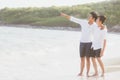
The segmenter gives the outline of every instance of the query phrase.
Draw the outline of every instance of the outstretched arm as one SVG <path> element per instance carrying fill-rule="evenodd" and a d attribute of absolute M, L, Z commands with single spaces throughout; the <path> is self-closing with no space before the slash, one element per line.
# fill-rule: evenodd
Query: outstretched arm
<path fill-rule="evenodd" d="M 79 19 L 68 15 L 64 13 L 61 13 L 61 17 L 62 16 L 73 22 L 77 23 L 78 24 L 84 24 L 84 20 L 83 19 Z"/>
<path fill-rule="evenodd" d="M 62 16 L 68 19 L 69 21 L 71 17 L 68 15 L 64 13 L 61 13 L 61 17 Z"/>

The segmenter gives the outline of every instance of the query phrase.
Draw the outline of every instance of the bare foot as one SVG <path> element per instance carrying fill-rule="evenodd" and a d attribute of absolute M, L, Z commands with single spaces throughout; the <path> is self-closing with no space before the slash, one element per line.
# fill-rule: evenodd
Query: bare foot
<path fill-rule="evenodd" d="M 89 74 L 86 74 L 87 77 L 90 77 Z"/>
<path fill-rule="evenodd" d="M 104 77 L 104 74 L 102 74 L 101 77 Z"/>
<path fill-rule="evenodd" d="M 78 76 L 83 76 L 82 73 L 79 73 Z"/>
<path fill-rule="evenodd" d="M 99 75 L 96 73 L 94 74 L 90 77 L 95 77 Z"/>
<path fill-rule="evenodd" d="M 87 77 L 90 77 L 90 75 L 87 75 Z"/>

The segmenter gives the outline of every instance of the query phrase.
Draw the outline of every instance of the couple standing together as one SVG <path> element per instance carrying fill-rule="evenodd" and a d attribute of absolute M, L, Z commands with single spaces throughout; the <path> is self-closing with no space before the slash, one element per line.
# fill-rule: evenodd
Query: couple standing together
<path fill-rule="evenodd" d="M 87 77 L 89 77 L 90 65 L 90 59 L 92 60 L 93 66 L 95 73 L 91 76 L 98 76 L 98 69 L 96 61 L 98 62 L 100 67 L 102 71 L 101 77 L 102 75 L 103 77 L 105 72 L 104 69 L 104 65 L 101 59 L 102 55 L 103 56 L 106 45 L 106 39 L 107 29 L 105 25 L 103 25 L 103 24 L 106 19 L 107 18 L 103 15 L 101 15 L 97 16 L 99 15 L 95 12 L 90 12 L 88 18 L 88 20 L 79 19 L 72 16 L 66 15 L 68 14 L 61 13 L 61 17 L 62 16 L 73 22 L 77 23 L 81 25 L 81 33 L 80 48 L 80 74 L 79 72 L 78 76 L 82 76 L 83 75 L 83 71 L 85 66 L 85 59 L 86 61 L 87 72 L 86 73 Z"/>

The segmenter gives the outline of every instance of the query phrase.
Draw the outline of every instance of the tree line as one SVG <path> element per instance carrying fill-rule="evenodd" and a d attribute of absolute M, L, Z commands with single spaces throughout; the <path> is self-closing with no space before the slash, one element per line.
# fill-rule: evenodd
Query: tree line
<path fill-rule="evenodd" d="M 70 7 L 66 6 L 58 7 L 54 6 L 46 8 L 44 7 L 39 8 L 35 7 L 23 8 L 7 8 L 7 7 L 3 9 L 0 10 L 0 21 L 6 24 L 27 24 L 35 26 L 51 26 L 51 27 L 56 26 L 69 27 L 67 26 L 72 27 L 78 27 L 78 25 L 67 20 L 60 16 L 60 13 L 63 12 L 65 13 L 79 18 L 86 19 L 89 12 L 94 11 L 96 11 L 100 13 L 101 14 L 102 14 L 106 15 L 107 19 L 105 24 L 107 24 L 108 28 L 110 28 L 116 25 L 120 25 L 120 0 L 110 0 L 112 1 L 107 1 L 96 3 L 91 3 L 87 4 L 77 5 Z"/>

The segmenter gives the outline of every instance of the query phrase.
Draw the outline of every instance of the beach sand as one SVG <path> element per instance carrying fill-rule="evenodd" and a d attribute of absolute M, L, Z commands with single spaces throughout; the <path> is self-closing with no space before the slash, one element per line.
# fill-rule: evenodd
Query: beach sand
<path fill-rule="evenodd" d="M 118 80 L 120 77 L 120 55 L 118 54 L 114 54 L 115 51 L 119 52 L 120 48 L 119 45 L 120 35 L 113 34 L 109 34 L 108 39 L 109 37 L 108 45 L 104 57 L 102 58 L 104 63 L 105 63 L 105 71 L 106 69 L 105 77 L 93 77 L 87 78 L 85 75 L 86 68 L 83 77 L 78 77 L 77 75 L 79 72 L 79 66 L 80 62 L 79 55 L 79 48 L 80 32 L 68 31 L 49 30 L 35 29 L 16 28 L 8 27 L 0 27 L 0 80 Z M 90 74 L 93 74 L 94 72 L 92 64 L 91 65 L 91 69 Z M 99 73 L 101 73 L 100 69 L 99 68 Z"/>

